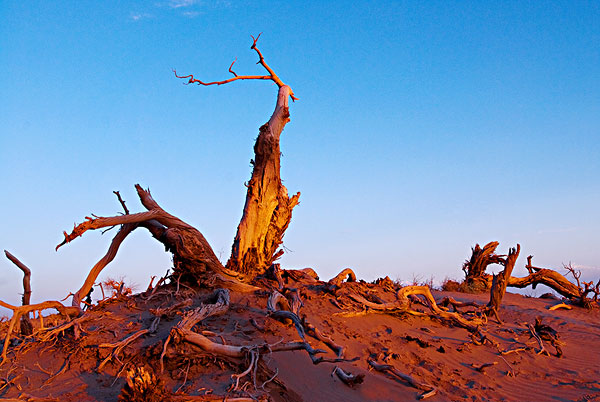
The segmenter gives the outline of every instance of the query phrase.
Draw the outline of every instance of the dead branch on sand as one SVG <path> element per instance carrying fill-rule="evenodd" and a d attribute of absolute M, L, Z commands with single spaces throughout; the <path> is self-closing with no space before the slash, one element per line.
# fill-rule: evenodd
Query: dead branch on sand
<path fill-rule="evenodd" d="M 367 299 L 364 295 L 368 294 L 369 288 L 367 284 L 355 282 L 345 282 L 337 293 L 339 295 L 343 295 L 356 302 L 368 310 L 363 310 L 363 313 L 367 313 L 371 310 L 377 312 L 381 312 L 389 314 L 406 314 L 421 317 L 425 317 L 436 318 L 466 329 L 472 332 L 477 332 L 480 325 L 486 322 L 485 318 L 475 317 L 467 319 L 457 312 L 449 312 L 446 308 L 438 306 L 428 286 L 407 286 L 399 288 L 396 292 L 396 300 L 392 302 L 374 302 Z M 429 308 L 430 312 L 421 312 L 411 309 L 411 301 L 409 296 L 423 296 L 424 304 Z M 353 315 L 351 311 L 349 315 Z"/>
<path fill-rule="evenodd" d="M 67 316 L 77 316 L 80 311 L 78 308 L 64 306 L 63 304 L 57 301 L 47 301 L 31 305 L 18 306 L 13 306 L 0 300 L 0 306 L 13 310 L 13 314 L 8 327 L 4 342 L 3 351 L 2 350 L 0 365 L 7 359 L 7 353 L 10 342 L 11 336 L 16 324 L 24 314 L 27 314 L 33 311 L 38 311 L 48 309 L 54 309 L 58 310 L 60 314 Z"/>
<path fill-rule="evenodd" d="M 367 361 L 370 366 L 377 371 L 390 374 L 390 376 L 398 381 L 406 382 L 413 387 L 424 392 L 419 395 L 417 399 L 422 400 L 433 396 L 437 394 L 437 390 L 431 385 L 422 382 L 417 380 L 411 376 L 401 372 L 391 365 L 387 364 L 380 364 L 372 359 L 368 359 Z"/>

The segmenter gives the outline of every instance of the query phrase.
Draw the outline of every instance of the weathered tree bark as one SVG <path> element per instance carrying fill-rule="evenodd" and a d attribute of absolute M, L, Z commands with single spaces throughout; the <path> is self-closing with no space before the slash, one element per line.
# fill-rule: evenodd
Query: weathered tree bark
<path fill-rule="evenodd" d="M 254 147 L 255 154 L 254 165 L 251 179 L 248 185 L 246 200 L 243 213 L 232 248 L 232 254 L 227 264 L 228 268 L 252 276 L 263 273 L 268 269 L 273 262 L 284 253 L 279 247 L 283 241 L 283 236 L 291 220 L 292 210 L 298 203 L 300 192 L 289 198 L 287 190 L 282 183 L 280 175 L 280 150 L 279 141 L 281 133 L 285 125 L 289 120 L 288 100 L 292 93 L 291 88 L 285 85 L 280 87 L 275 110 L 269 122 L 262 126 Z"/>
<path fill-rule="evenodd" d="M 28 267 L 12 254 L 6 250 L 4 250 L 6 257 L 17 266 L 17 267 L 23 271 L 23 288 L 24 292 L 22 298 L 22 306 L 30 305 L 31 291 L 30 279 L 31 277 L 31 271 Z M 31 335 L 33 331 L 33 327 L 29 319 L 29 312 L 21 317 L 20 326 L 20 330 L 23 335 Z"/>
<path fill-rule="evenodd" d="M 283 250 L 279 249 L 285 232 L 290 222 L 293 208 L 297 205 L 300 193 L 290 197 L 280 178 L 280 136 L 285 126 L 289 121 L 289 98 L 297 100 L 291 88 L 284 83 L 266 62 L 262 54 L 256 45 L 260 34 L 254 39 L 251 49 L 255 50 L 259 58 L 258 64 L 262 65 L 270 75 L 260 76 L 238 75 L 232 70 L 234 62 L 228 70 L 235 76 L 226 80 L 211 82 L 203 82 L 192 75 L 180 76 L 174 71 L 177 78 L 189 78 L 187 84 L 195 83 L 203 86 L 225 84 L 238 80 L 272 80 L 279 88 L 275 109 L 269 121 L 260 128 L 258 137 L 254 146 L 255 158 L 251 161 L 253 169 L 247 192 L 243 214 L 232 247 L 232 252 L 226 266 L 230 269 L 252 277 L 262 274 L 283 254 Z"/>
<path fill-rule="evenodd" d="M 472 249 L 472 254 L 470 259 L 465 261 L 462 268 L 465 273 L 465 283 L 470 286 L 479 286 L 484 288 L 479 290 L 484 290 L 490 286 L 487 283 L 487 275 L 485 272 L 488 265 L 501 263 L 503 260 L 501 255 L 496 255 L 495 251 L 499 243 L 496 241 L 491 241 L 482 248 L 477 243 Z"/>
<path fill-rule="evenodd" d="M 543 284 L 551 288 L 575 304 L 586 307 L 593 307 L 593 302 L 597 301 L 598 294 L 600 293 L 600 279 L 594 287 L 592 282 L 583 282 L 583 287 L 579 279 L 581 274 L 577 273 L 570 265 L 565 267 L 573 276 L 576 281 L 576 284 L 570 281 L 564 276 L 554 270 L 532 266 L 532 256 L 529 256 L 526 267 L 530 274 L 526 277 L 511 277 L 508 282 L 508 286 L 522 288 L 532 285 L 533 289 L 538 284 Z M 593 293 L 593 299 L 588 298 L 589 293 Z"/>
<path fill-rule="evenodd" d="M 568 280 L 562 275 L 555 271 L 550 269 L 543 269 L 532 273 L 525 277 L 510 277 L 508 281 L 508 287 L 524 288 L 531 285 L 539 284 L 543 284 L 553 289 L 563 296 L 570 299 L 576 299 L 580 297 L 580 292 L 577 286 Z"/>
<path fill-rule="evenodd" d="M 503 298 L 505 294 L 508 283 L 515 264 L 520 252 L 520 244 L 517 244 L 517 248 L 511 248 L 507 257 L 504 262 L 504 270 L 493 277 L 493 281 L 490 293 L 490 300 L 487 306 L 487 315 L 493 314 L 498 318 L 498 312 Z"/>
<path fill-rule="evenodd" d="M 509 274 L 506 278 L 506 287 L 524 288 L 531 285 L 534 289 L 539 284 L 546 285 L 574 303 L 586 307 L 591 307 L 597 302 L 600 295 L 600 280 L 595 284 L 591 282 L 580 282 L 578 273 L 571 266 L 565 266 L 568 272 L 572 274 L 577 283 L 571 282 L 563 275 L 551 269 L 536 267 L 532 265 L 532 255 L 527 257 L 527 268 L 529 275 L 525 277 L 514 277 Z M 477 244 L 472 250 L 471 260 L 467 260 L 463 266 L 466 277 L 465 282 L 469 287 L 475 284 L 482 290 L 489 289 L 493 286 L 494 277 L 485 272 L 487 265 L 495 263 L 504 263 L 504 255 L 493 254 L 499 242 L 489 242 L 483 249 Z M 591 293 L 592 297 L 588 297 Z"/>
<path fill-rule="evenodd" d="M 222 286 L 241 291 L 252 291 L 257 288 L 240 281 L 244 276 L 223 267 L 205 238 L 197 229 L 163 210 L 151 196 L 149 190 L 143 190 L 140 185 L 135 185 L 141 203 L 149 211 L 110 217 L 86 217 L 86 221 L 76 226 L 70 234 L 65 233 L 65 240 L 57 246 L 57 249 L 89 230 L 122 225 L 119 231 L 113 240 L 106 255 L 93 267 L 81 288 L 75 294 L 73 298 L 73 305 L 78 307 L 83 297 L 88 294 L 98 276 L 104 267 L 114 259 L 120 245 L 127 235 L 138 227 L 144 227 L 173 254 L 174 271 L 172 276 L 188 283 L 204 286 Z"/>

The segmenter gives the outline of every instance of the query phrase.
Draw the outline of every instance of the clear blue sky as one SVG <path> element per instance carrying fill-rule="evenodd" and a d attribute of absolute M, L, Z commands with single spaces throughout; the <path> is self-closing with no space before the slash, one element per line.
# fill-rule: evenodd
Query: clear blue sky
<path fill-rule="evenodd" d="M 282 175 L 289 192 L 303 192 L 284 242 L 291 251 L 280 260 L 285 268 L 313 267 L 325 280 L 347 265 L 368 281 L 387 274 L 393 279 L 461 277 L 460 266 L 474 244 L 498 239 L 502 253 L 518 242 L 523 246 L 516 274 L 521 274 L 528 253 L 540 266 L 557 267 L 570 261 L 591 278 L 600 276 L 600 5 L 597 1 L 529 2 L 364 1 L 354 6 L 345 1 L 309 2 L 159 0 L 120 2 L 5 1 L 0 4 L 0 176 L 2 180 L 0 248 L 9 250 L 33 269 L 33 301 L 61 298 L 78 288 L 92 265 L 104 254 L 114 233 L 91 232 L 54 253 L 63 233 L 89 214 L 112 215 L 121 211 L 112 190 L 120 190 L 132 211 L 142 211 L 132 186 L 137 183 L 149 188 L 165 209 L 201 229 L 223 261 L 227 258 L 243 206 L 254 137 L 273 110 L 277 87 L 267 81 L 240 82 L 218 87 L 183 86 L 170 69 L 210 80 L 228 78 L 227 66 L 237 57 L 237 74 L 261 74 L 249 35 L 264 32 L 258 44 L 268 62 L 301 99 L 290 107 L 292 120 L 282 135 Z M 170 265 L 169 255 L 144 230 L 138 230 L 124 243 L 117 258 L 100 277 L 125 275 L 144 289 L 151 275 L 162 275 Z M 20 272 L 2 257 L 0 264 L 0 298 L 17 304 L 21 290 Z"/>

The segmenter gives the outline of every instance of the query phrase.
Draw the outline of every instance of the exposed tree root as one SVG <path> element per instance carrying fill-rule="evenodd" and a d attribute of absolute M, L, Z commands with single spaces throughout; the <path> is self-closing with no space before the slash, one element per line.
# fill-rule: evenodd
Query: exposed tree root
<path fill-rule="evenodd" d="M 91 317 L 84 315 L 77 318 L 68 321 L 55 327 L 51 328 L 44 328 L 38 332 L 38 339 L 42 342 L 47 342 L 61 334 L 65 331 L 70 328 L 74 328 L 75 335 L 80 331 L 80 325 Z"/>
<path fill-rule="evenodd" d="M 471 364 L 471 368 L 472 367 L 479 372 L 483 373 L 486 368 L 491 367 L 498 364 L 498 362 L 492 362 L 490 363 L 486 363 L 478 365 L 474 364 Z"/>
<path fill-rule="evenodd" d="M 483 306 L 475 302 L 460 302 L 456 300 L 451 297 L 445 297 L 442 301 L 438 303 L 439 306 L 447 308 L 448 306 L 452 306 L 454 312 L 458 312 L 459 307 L 460 308 L 469 307 L 474 307 L 478 309 L 482 308 Z"/>
<path fill-rule="evenodd" d="M 121 341 L 114 343 L 106 343 L 98 345 L 99 348 L 113 348 L 112 352 L 101 362 L 97 369 L 100 373 L 105 365 L 113 359 L 119 361 L 119 363 L 123 364 L 118 358 L 118 356 L 126 346 L 142 336 L 148 334 L 155 333 L 157 329 L 158 324 L 160 320 L 160 317 L 157 317 L 153 322 L 150 328 L 137 331 Z"/>
<path fill-rule="evenodd" d="M 353 388 L 363 383 L 364 379 L 364 374 L 355 375 L 349 372 L 347 372 L 341 368 L 336 366 L 333 372 L 342 382 L 352 388 Z"/>
<path fill-rule="evenodd" d="M 270 295 L 267 304 L 268 315 L 283 322 L 289 321 L 294 324 L 300 337 L 306 342 L 305 334 L 307 334 L 325 344 L 336 354 L 336 358 L 333 359 L 320 356 L 310 355 L 313 365 L 324 362 L 331 363 L 354 361 L 358 359 L 344 359 L 344 348 L 336 343 L 329 337 L 325 335 L 318 329 L 307 321 L 306 315 L 301 320 L 299 311 L 302 303 L 297 289 L 288 289 L 291 299 L 291 303 L 280 293 L 275 291 Z M 277 310 L 278 305 L 280 307 L 289 310 Z M 352 382 L 353 387 L 358 383 Z"/>
<path fill-rule="evenodd" d="M 562 309 L 571 310 L 572 308 L 573 307 L 565 303 L 560 303 L 549 307 L 548 310 L 553 311 L 560 309 Z"/>
<path fill-rule="evenodd" d="M 557 357 L 561 357 L 563 354 L 561 346 L 565 344 L 559 339 L 559 335 L 557 331 L 551 327 L 547 325 L 542 323 L 542 319 L 539 317 L 535 319 L 535 324 L 533 327 L 535 334 L 539 337 L 539 341 L 544 340 L 548 341 L 555 348 Z"/>
<path fill-rule="evenodd" d="M 533 325 L 528 323 L 528 327 L 532 337 L 538 342 L 538 345 L 540 349 L 537 353 L 537 354 L 541 354 L 545 355 L 550 356 L 550 354 L 545 348 L 542 340 L 538 334 L 537 334 Z"/>
<path fill-rule="evenodd" d="M 416 399 L 424 399 L 428 398 L 437 394 L 437 390 L 431 385 L 421 382 L 417 380 L 411 376 L 403 373 L 398 370 L 393 366 L 388 364 L 380 364 L 371 359 L 366 360 L 370 366 L 377 371 L 387 373 L 389 373 L 394 379 L 399 380 L 406 382 L 413 387 L 424 392 Z"/>
<path fill-rule="evenodd" d="M 477 332 L 479 326 L 485 323 L 484 319 L 476 317 L 469 319 L 465 318 L 456 312 L 449 312 L 439 307 L 432 295 L 430 289 L 426 286 L 407 286 L 399 289 L 396 294 L 397 300 L 393 302 L 375 303 L 358 294 L 356 290 L 345 290 L 347 296 L 360 304 L 376 311 L 398 314 L 407 314 L 422 317 L 426 316 L 438 318 L 444 321 L 450 322 L 454 325 L 465 328 L 471 332 Z M 410 309 L 410 303 L 409 296 L 418 295 L 423 296 L 431 312 L 427 313 L 420 312 Z"/>
<path fill-rule="evenodd" d="M 328 285 L 338 287 L 345 281 L 352 282 L 356 282 L 356 275 L 353 271 L 353 270 L 349 268 L 345 268 L 337 275 L 333 278 L 328 281 Z"/>
<path fill-rule="evenodd" d="M 40 303 L 21 306 L 19 307 L 13 306 L 0 300 L 0 306 L 13 310 L 13 314 L 8 327 L 6 336 L 5 337 L 3 349 L 1 357 L 0 365 L 7 359 L 7 352 L 10 342 L 11 336 L 16 324 L 24 314 L 27 314 L 33 311 L 37 311 L 54 308 L 62 314 L 66 316 L 77 316 L 80 312 L 79 308 L 65 306 L 61 303 L 57 301 L 47 301 Z"/>

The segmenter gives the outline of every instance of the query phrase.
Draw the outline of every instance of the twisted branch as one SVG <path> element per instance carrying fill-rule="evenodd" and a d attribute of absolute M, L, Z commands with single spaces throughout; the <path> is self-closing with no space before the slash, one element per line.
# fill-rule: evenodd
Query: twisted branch
<path fill-rule="evenodd" d="M 259 57 L 257 64 L 261 64 L 267 71 L 270 75 L 237 75 L 232 69 L 234 64 L 237 60 L 237 58 L 232 62 L 228 70 L 235 77 L 220 81 L 205 82 L 199 79 L 195 78 L 193 74 L 182 76 L 178 75 L 175 69 L 172 70 L 177 78 L 184 79 L 190 78 L 184 85 L 188 85 L 194 83 L 205 86 L 226 84 L 238 80 L 270 80 L 277 84 L 279 88 L 281 88 L 286 85 L 283 82 L 266 62 L 262 54 L 256 45 L 262 33 L 260 33 L 257 37 L 251 36 L 253 38 L 253 42 L 251 49 L 256 51 Z M 293 101 L 298 100 L 290 90 L 290 96 Z"/>

